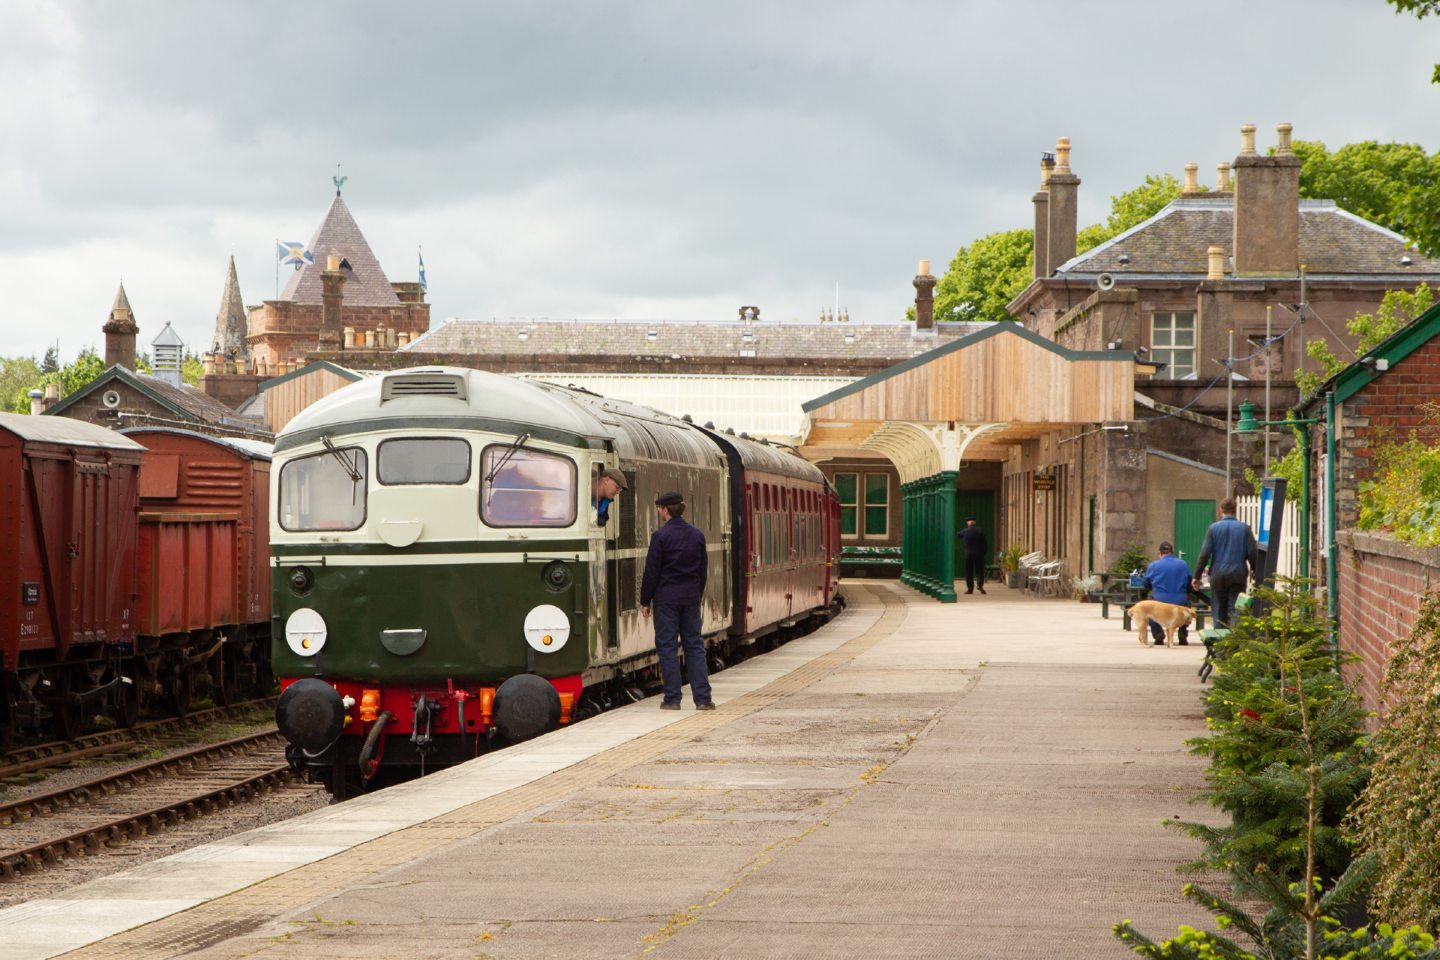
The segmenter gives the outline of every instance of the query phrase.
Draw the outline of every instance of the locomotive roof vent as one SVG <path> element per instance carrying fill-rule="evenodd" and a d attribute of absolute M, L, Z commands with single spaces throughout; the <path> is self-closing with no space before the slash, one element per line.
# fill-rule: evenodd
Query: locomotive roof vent
<path fill-rule="evenodd" d="M 441 373 L 416 373 L 386 376 L 382 382 L 381 402 L 410 397 L 447 397 L 467 401 L 467 384 L 464 375 Z"/>

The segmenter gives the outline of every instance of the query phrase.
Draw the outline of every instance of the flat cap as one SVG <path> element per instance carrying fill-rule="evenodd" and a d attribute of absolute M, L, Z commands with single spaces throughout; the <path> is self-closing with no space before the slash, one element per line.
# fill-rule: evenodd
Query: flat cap
<path fill-rule="evenodd" d="M 668 507 L 677 505 L 684 502 L 682 494 L 674 491 L 661 493 L 655 500 L 655 505 Z"/>
<path fill-rule="evenodd" d="M 628 490 L 628 485 L 622 472 L 613 468 L 607 468 L 601 472 L 601 477 L 613 480 L 617 485 L 621 491 Z"/>

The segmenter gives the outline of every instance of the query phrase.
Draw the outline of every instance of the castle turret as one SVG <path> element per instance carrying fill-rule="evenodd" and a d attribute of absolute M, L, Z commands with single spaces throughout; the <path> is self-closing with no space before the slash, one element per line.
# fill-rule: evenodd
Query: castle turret
<path fill-rule="evenodd" d="M 134 371 L 136 356 L 136 337 L 139 332 L 122 282 L 118 291 L 107 321 L 102 329 L 105 335 L 105 363 L 107 368 L 118 364 Z"/>

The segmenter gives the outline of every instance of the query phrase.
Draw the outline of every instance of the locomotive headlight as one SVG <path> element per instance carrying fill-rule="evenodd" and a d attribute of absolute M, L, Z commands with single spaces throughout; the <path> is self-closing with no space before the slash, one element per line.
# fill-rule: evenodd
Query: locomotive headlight
<path fill-rule="evenodd" d="M 555 560 L 545 565 L 541 572 L 542 579 L 547 589 L 553 592 L 559 592 L 568 588 L 573 580 L 573 575 L 568 564 L 563 561 Z"/>
<path fill-rule="evenodd" d="M 570 635 L 570 621 L 564 611 L 554 605 L 544 604 L 535 607 L 527 614 L 524 625 L 524 631 L 527 643 L 535 650 L 542 653 L 554 653 L 563 648 Z"/>
<path fill-rule="evenodd" d="M 292 591 L 297 595 L 304 595 L 310 590 L 314 582 L 313 572 L 306 566 L 298 566 L 290 574 L 289 580 Z"/>
<path fill-rule="evenodd" d="M 317 611 L 309 608 L 300 608 L 293 612 L 286 621 L 285 630 L 286 641 L 292 652 L 301 657 L 309 657 L 316 654 L 324 647 L 327 636 L 327 628 L 323 619 Z"/>

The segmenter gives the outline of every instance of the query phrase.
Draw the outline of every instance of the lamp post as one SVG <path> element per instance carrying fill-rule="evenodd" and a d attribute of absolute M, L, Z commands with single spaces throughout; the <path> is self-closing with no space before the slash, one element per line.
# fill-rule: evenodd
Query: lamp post
<path fill-rule="evenodd" d="M 1308 429 L 1299 429 L 1299 440 L 1301 447 L 1302 461 L 1300 525 L 1300 565 L 1303 577 L 1308 578 L 1310 573 L 1310 535 L 1311 443 Z M 1258 432 L 1274 426 L 1286 426 L 1294 428 L 1302 428 L 1318 423 L 1320 419 L 1306 419 L 1292 418 L 1276 421 L 1255 419 L 1255 405 L 1246 399 L 1239 406 L 1239 418 L 1233 431 L 1237 439 L 1252 442 L 1259 439 Z"/>

